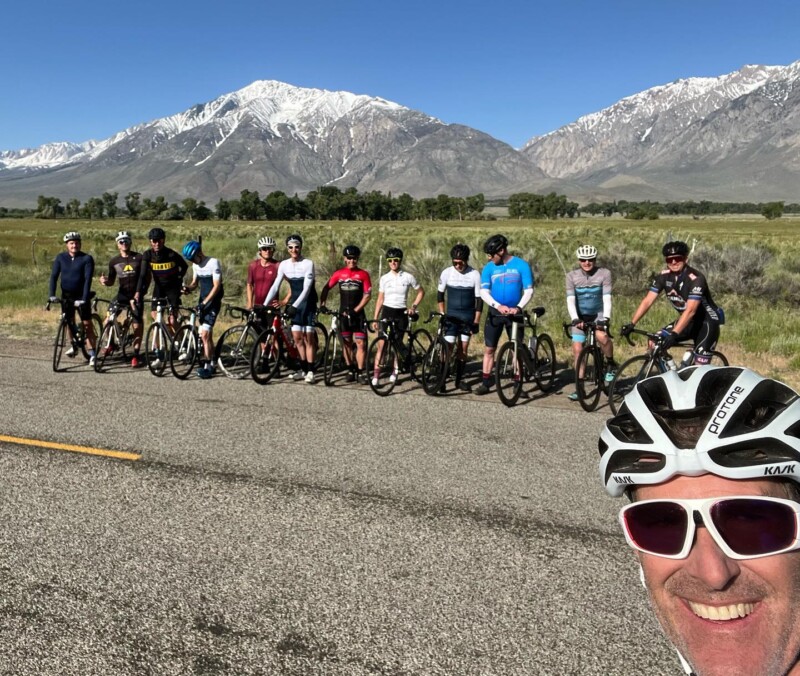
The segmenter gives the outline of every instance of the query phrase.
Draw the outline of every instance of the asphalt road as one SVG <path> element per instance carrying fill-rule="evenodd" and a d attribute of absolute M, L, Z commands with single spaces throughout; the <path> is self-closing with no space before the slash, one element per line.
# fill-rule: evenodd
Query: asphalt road
<path fill-rule="evenodd" d="M 494 395 L 430 398 L 414 386 L 382 399 L 363 386 L 327 387 L 282 381 L 262 387 L 250 381 L 155 378 L 146 371 L 95 374 L 80 362 L 69 373 L 53 374 L 45 345 L 4 341 L 0 347 L 0 434 L 141 454 L 132 462 L 0 441 L 0 674 L 381 674 L 393 676 L 440 674 L 679 674 L 679 667 L 649 611 L 634 561 L 615 522 L 620 503 L 606 496 L 597 477 L 597 436 L 608 409 L 588 415 L 558 393 L 508 410 Z"/>

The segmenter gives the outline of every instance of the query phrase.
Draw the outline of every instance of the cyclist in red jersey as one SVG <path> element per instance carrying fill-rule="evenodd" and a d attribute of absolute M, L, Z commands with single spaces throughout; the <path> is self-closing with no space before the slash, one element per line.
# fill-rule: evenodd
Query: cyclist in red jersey
<path fill-rule="evenodd" d="M 324 308 L 329 290 L 338 285 L 340 297 L 340 311 L 347 314 L 341 318 L 341 324 L 343 343 L 343 353 L 350 370 L 346 378 L 349 383 L 358 379 L 363 384 L 367 384 L 367 376 L 365 371 L 366 359 L 366 318 L 364 309 L 371 297 L 371 280 L 368 272 L 358 267 L 358 262 L 361 252 L 358 246 L 348 244 L 343 251 L 345 266 L 334 273 L 322 289 L 320 299 L 320 306 Z M 355 341 L 356 351 L 355 360 L 353 356 L 353 341 Z"/>
<path fill-rule="evenodd" d="M 272 237 L 266 236 L 258 240 L 258 258 L 251 262 L 248 268 L 246 286 L 247 308 L 252 309 L 256 300 L 265 298 L 276 278 L 278 269 L 278 261 L 273 257 L 277 245 Z"/>

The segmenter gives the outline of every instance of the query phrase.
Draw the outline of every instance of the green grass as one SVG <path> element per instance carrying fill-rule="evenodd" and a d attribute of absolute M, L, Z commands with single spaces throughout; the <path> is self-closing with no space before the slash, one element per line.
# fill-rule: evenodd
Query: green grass
<path fill-rule="evenodd" d="M 490 235 L 500 231 L 508 236 L 512 251 L 532 263 L 536 280 L 534 303 L 548 308 L 542 326 L 555 338 L 560 356 L 567 358 L 568 343 L 560 327 L 567 318 L 562 264 L 571 269 L 577 245 L 589 242 L 598 248 L 600 261 L 612 270 L 615 285 L 613 323 L 614 330 L 629 319 L 644 294 L 653 273 L 661 269 L 660 247 L 667 239 L 683 239 L 695 248 L 690 261 L 707 274 L 716 301 L 725 307 L 728 321 L 723 330 L 719 348 L 739 361 L 789 381 L 800 382 L 800 317 L 795 308 L 800 299 L 800 220 L 785 218 L 769 222 L 755 217 L 707 219 L 678 218 L 644 222 L 597 218 L 552 221 L 508 220 L 492 222 L 310 222 L 288 223 L 258 222 L 172 222 L 165 224 L 168 246 L 179 250 L 187 240 L 202 235 L 205 252 L 221 260 L 225 274 L 226 298 L 232 302 L 243 298 L 247 263 L 254 258 L 257 238 L 269 234 L 281 245 L 287 235 L 296 231 L 303 235 L 306 255 L 315 261 L 320 285 L 341 263 L 341 249 L 351 242 L 362 247 L 362 264 L 377 282 L 379 272 L 387 271 L 382 259 L 387 247 L 398 246 L 405 250 L 405 267 L 416 274 L 427 291 L 422 313 L 435 308 L 437 275 L 449 262 L 449 247 L 461 240 L 473 250 L 472 263 L 479 268 L 483 265 L 482 242 Z M 0 219 L 0 305 L 4 323 L 25 322 L 26 310 L 36 310 L 44 303 L 52 258 L 63 249 L 61 238 L 66 230 L 78 230 L 83 235 L 83 249 L 95 257 L 98 274 L 117 251 L 114 238 L 119 229 L 131 230 L 135 249 L 143 250 L 151 222 Z M 675 314 L 665 301 L 660 300 L 640 325 L 655 328 L 674 320 Z M 617 340 L 620 357 L 633 352 Z"/>

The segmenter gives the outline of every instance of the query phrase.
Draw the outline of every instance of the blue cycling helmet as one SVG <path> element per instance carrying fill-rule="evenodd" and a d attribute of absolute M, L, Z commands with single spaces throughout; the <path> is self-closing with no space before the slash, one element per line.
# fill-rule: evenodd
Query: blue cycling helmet
<path fill-rule="evenodd" d="M 199 242 L 193 240 L 186 243 L 182 250 L 182 254 L 184 258 L 190 261 L 192 260 L 201 248 Z"/>

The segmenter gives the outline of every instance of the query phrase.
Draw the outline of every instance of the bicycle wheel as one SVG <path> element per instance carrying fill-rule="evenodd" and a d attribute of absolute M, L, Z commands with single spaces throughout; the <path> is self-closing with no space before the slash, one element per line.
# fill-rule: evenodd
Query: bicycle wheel
<path fill-rule="evenodd" d="M 94 370 L 98 373 L 103 372 L 104 366 L 107 360 L 111 357 L 113 353 L 118 347 L 116 343 L 115 323 L 109 322 L 104 328 L 97 343 L 96 356 Z"/>
<path fill-rule="evenodd" d="M 554 344 L 552 339 L 547 333 L 542 333 L 537 336 L 537 341 L 536 348 L 532 356 L 533 364 L 533 375 L 538 387 L 541 392 L 548 392 L 552 387 L 554 383 L 556 370 L 556 357 Z"/>
<path fill-rule="evenodd" d="M 185 325 L 180 328 L 175 336 L 173 343 L 175 349 L 171 351 L 170 360 L 170 368 L 174 376 L 179 379 L 184 380 L 189 377 L 199 357 L 199 342 L 197 334 L 193 326 L 189 325 Z"/>
<path fill-rule="evenodd" d="M 315 352 L 315 358 L 313 364 L 313 370 L 317 371 L 323 368 L 325 347 L 328 334 L 327 328 L 321 322 L 315 322 L 315 331 L 309 334 L 306 334 L 306 339 L 311 341 L 314 346 Z"/>
<path fill-rule="evenodd" d="M 395 348 L 391 341 L 385 337 L 379 336 L 374 339 L 369 347 L 367 355 L 367 368 L 372 370 L 369 382 L 373 391 L 380 396 L 386 396 L 390 394 L 396 385 L 399 365 L 396 358 Z"/>
<path fill-rule="evenodd" d="M 439 394 L 441 389 L 445 382 L 448 371 L 448 346 L 446 341 L 438 335 L 436 340 L 432 343 L 421 364 L 421 381 L 425 392 L 430 395 L 434 396 Z"/>
<path fill-rule="evenodd" d="M 57 372 L 65 370 L 60 367 L 62 357 L 68 334 L 67 331 L 67 324 L 65 321 L 61 321 L 57 330 L 54 347 L 52 367 L 54 372 Z"/>
<path fill-rule="evenodd" d="M 217 343 L 215 350 L 217 363 L 223 373 L 228 377 L 234 379 L 244 379 L 250 375 L 250 357 L 258 336 L 255 329 L 251 325 L 244 324 L 231 327 L 223 333 Z"/>
<path fill-rule="evenodd" d="M 262 385 L 268 383 L 278 372 L 282 351 L 277 336 L 271 327 L 262 332 L 256 339 L 253 345 L 250 356 L 250 374 L 253 380 Z"/>
<path fill-rule="evenodd" d="M 510 407 L 515 405 L 521 395 L 525 376 L 525 359 L 521 348 L 516 348 L 514 341 L 508 341 L 499 349 L 495 362 L 495 380 L 498 394 L 503 404 Z"/>
<path fill-rule="evenodd" d="M 604 377 L 602 370 L 603 361 L 599 350 L 591 346 L 585 346 L 580 353 L 576 366 L 576 390 L 581 407 L 588 412 L 595 410 L 599 401 L 602 392 L 600 384 Z"/>
<path fill-rule="evenodd" d="M 325 385 L 330 386 L 333 384 L 335 374 L 342 370 L 345 366 L 342 348 L 340 341 L 338 332 L 334 332 L 329 334 L 326 341 L 324 350 L 323 369 Z"/>
<path fill-rule="evenodd" d="M 167 363 L 171 356 L 171 342 L 167 333 L 162 324 L 156 323 L 152 323 L 149 328 L 146 337 L 145 358 L 148 368 L 152 374 L 159 377 L 163 376 L 164 372 L 167 367 Z"/>
<path fill-rule="evenodd" d="M 415 381 L 421 382 L 421 366 L 427 353 L 433 342 L 431 335 L 426 329 L 418 329 L 413 332 L 411 340 L 411 349 L 408 358 L 407 366 L 410 374 Z"/>
<path fill-rule="evenodd" d="M 132 322 L 128 317 L 122 323 L 118 323 L 118 333 L 121 349 L 121 353 L 123 360 L 127 360 L 132 356 L 133 338 Z"/>
<path fill-rule="evenodd" d="M 710 354 L 711 358 L 710 364 L 716 366 L 728 366 L 729 364 L 727 357 L 722 353 L 718 351 L 713 351 Z"/>
<path fill-rule="evenodd" d="M 660 373 L 657 366 L 649 355 L 637 355 L 624 362 L 617 371 L 614 379 L 611 384 L 608 397 L 611 410 L 616 415 L 625 397 L 634 387 L 637 383 L 645 378 Z"/>

